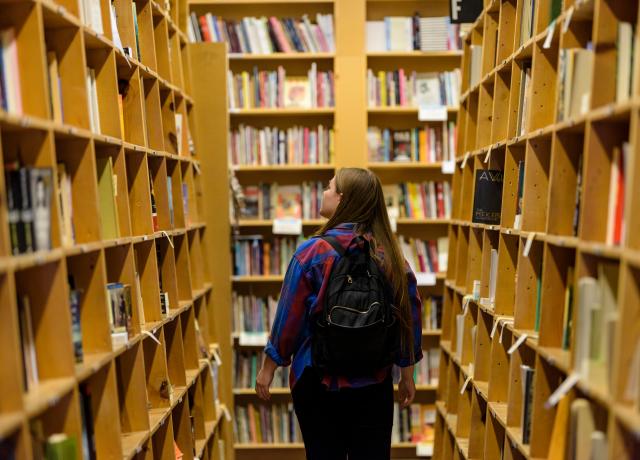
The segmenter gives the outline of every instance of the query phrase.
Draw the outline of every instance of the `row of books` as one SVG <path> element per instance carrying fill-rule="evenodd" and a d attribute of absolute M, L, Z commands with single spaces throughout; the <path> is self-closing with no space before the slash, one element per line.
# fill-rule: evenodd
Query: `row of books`
<path fill-rule="evenodd" d="M 407 130 L 394 130 L 387 128 L 369 127 L 367 133 L 367 141 L 369 160 L 373 162 L 408 162 L 431 163 L 448 161 L 454 158 L 456 152 L 457 126 L 454 121 L 438 123 L 430 123 L 421 128 L 415 128 Z"/>
<path fill-rule="evenodd" d="M 298 242 L 295 238 L 286 237 L 284 238 L 277 237 L 270 241 L 265 241 L 261 235 L 253 235 L 249 236 L 235 236 L 233 246 L 234 276 L 283 275 L 286 271 L 287 266 L 296 249 Z"/>
<path fill-rule="evenodd" d="M 261 184 L 257 186 L 245 186 L 244 191 L 244 206 L 241 217 L 249 219 L 283 219 L 287 218 L 300 219 L 319 219 L 324 187 L 322 182 L 304 182 L 300 185 L 280 185 L 276 183 L 266 184 Z"/>
<path fill-rule="evenodd" d="M 469 72 L 468 76 L 469 80 L 469 88 L 473 87 L 478 84 L 481 80 L 482 76 L 482 63 L 483 47 L 480 45 L 470 45 L 469 50 L 470 54 L 469 61 Z"/>
<path fill-rule="evenodd" d="M 419 183 L 403 183 L 395 185 L 387 185 L 383 186 L 388 212 L 391 219 L 403 218 L 424 219 L 448 219 L 451 215 L 451 187 L 449 183 L 445 181 L 441 182 L 430 181 Z"/>
<path fill-rule="evenodd" d="M 51 168 L 45 167 L 39 167 L 21 166 L 17 160 L 4 165 L 10 242 L 13 255 L 51 249 L 51 209 L 53 189 L 53 173 Z"/>
<path fill-rule="evenodd" d="M 438 72 L 419 73 L 415 71 L 408 72 L 402 68 L 392 71 L 381 71 L 375 72 L 369 68 L 367 72 L 367 91 L 369 107 L 426 107 L 449 106 L 457 107 L 459 103 L 460 91 L 460 71 L 456 69 L 452 71 L 436 73 Z"/>
<path fill-rule="evenodd" d="M 400 235 L 398 239 L 405 258 L 415 273 L 437 273 L 447 271 L 448 253 L 448 237 L 441 237 L 436 240 L 423 240 L 416 238 L 409 238 Z"/>
<path fill-rule="evenodd" d="M 592 77 L 594 69 L 594 53 L 591 44 L 586 48 L 578 48 L 560 49 L 559 54 L 558 81 L 557 120 L 561 121 L 580 116 L 588 112 L 590 108 Z"/>
<path fill-rule="evenodd" d="M 439 347 L 428 348 L 423 350 L 423 359 L 418 362 L 414 367 L 414 380 L 417 385 L 437 385 L 439 378 L 440 351 Z M 392 371 L 392 377 L 395 385 L 399 382 L 401 374 L 400 368 L 393 366 Z"/>
<path fill-rule="evenodd" d="M 312 63 L 306 76 L 287 76 L 285 68 L 280 65 L 277 70 L 267 70 L 261 71 L 255 66 L 252 72 L 245 71 L 235 74 L 229 69 L 227 78 L 229 107 L 231 110 L 255 108 L 318 108 L 334 106 L 334 75 L 332 71 L 318 71 L 316 63 Z"/>
<path fill-rule="evenodd" d="M 535 27 L 534 29 L 535 22 L 536 0 L 524 0 L 521 4 L 521 15 L 520 30 L 519 45 L 521 46 L 534 35 Z"/>
<path fill-rule="evenodd" d="M 261 366 L 263 357 L 263 352 L 238 352 L 234 353 L 234 361 L 233 365 L 234 373 L 234 388 L 255 388 L 257 374 Z M 277 367 L 271 387 L 274 388 L 288 388 L 290 367 Z"/>
<path fill-rule="evenodd" d="M 461 49 L 460 25 L 451 23 L 449 16 L 439 17 L 422 17 L 417 13 L 411 17 L 393 16 L 377 21 L 366 21 L 366 47 L 368 52 L 399 51 L 438 51 L 457 50 Z"/>
<path fill-rule="evenodd" d="M 422 327 L 423 331 L 440 330 L 442 326 L 442 312 L 443 300 L 442 296 L 431 296 L 422 299 Z"/>
<path fill-rule="evenodd" d="M 320 125 L 316 127 L 297 126 L 286 129 L 275 127 L 258 128 L 241 124 L 238 128 L 231 131 L 229 145 L 229 157 L 231 165 L 264 165 L 307 164 L 327 164 L 333 162 L 334 148 L 334 129 Z"/>
<path fill-rule="evenodd" d="M 257 407 L 253 404 L 235 406 L 235 432 L 236 442 L 241 444 L 258 443 L 293 443 L 302 442 L 302 437 L 292 403 L 286 404 L 258 404 Z"/>
<path fill-rule="evenodd" d="M 192 11 L 188 28 L 189 39 L 193 42 L 226 42 L 231 53 L 267 54 L 280 53 L 311 52 L 335 52 L 334 38 L 333 15 L 317 13 L 313 24 L 307 15 L 303 15 L 301 19 L 268 17 L 245 17 L 239 20 L 226 20 L 208 13 L 199 17 Z"/>
<path fill-rule="evenodd" d="M 392 435 L 391 439 L 393 443 L 408 442 L 432 444 L 434 440 L 434 429 L 436 417 L 436 407 L 432 404 L 421 404 L 415 403 L 404 409 L 401 409 L 399 403 L 394 403 L 394 409 Z"/>
<path fill-rule="evenodd" d="M 251 332 L 268 333 L 271 329 L 278 304 L 278 300 L 272 296 L 264 297 L 257 296 L 252 294 L 248 295 L 243 295 L 234 291 L 232 294 L 233 330 L 238 333 L 241 332 Z"/>

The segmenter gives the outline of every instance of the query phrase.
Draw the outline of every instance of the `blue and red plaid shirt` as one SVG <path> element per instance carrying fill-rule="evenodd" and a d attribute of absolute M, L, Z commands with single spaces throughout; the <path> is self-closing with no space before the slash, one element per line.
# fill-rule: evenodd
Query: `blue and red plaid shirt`
<path fill-rule="evenodd" d="M 285 277 L 276 313 L 269 340 L 264 352 L 279 366 L 287 366 L 291 364 L 290 387 L 294 387 L 306 368 L 312 366 L 311 341 L 312 331 L 311 326 L 323 309 L 324 296 L 333 265 L 339 260 L 340 256 L 330 244 L 319 238 L 311 238 L 300 245 L 289 264 Z M 412 361 L 408 352 L 397 357 L 395 364 L 401 367 L 406 367 L 414 364 L 422 358 L 421 340 L 422 336 L 421 313 L 421 301 L 417 289 L 416 277 L 407 264 L 408 287 L 412 311 L 414 334 L 414 357 Z M 388 375 L 390 368 L 386 367 L 375 372 L 368 376 L 353 378 L 325 375 L 322 381 L 328 388 L 334 390 L 347 387 L 356 388 L 382 382 Z M 356 224 L 346 223 L 329 230 L 325 235 L 333 236 L 346 248 L 357 235 L 354 231 Z M 371 235 L 362 235 L 369 239 Z"/>

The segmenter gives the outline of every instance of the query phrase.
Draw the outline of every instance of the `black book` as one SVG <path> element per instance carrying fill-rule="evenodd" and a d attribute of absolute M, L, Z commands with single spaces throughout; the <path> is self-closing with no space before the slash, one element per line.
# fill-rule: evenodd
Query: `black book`
<path fill-rule="evenodd" d="M 53 172 L 51 168 L 30 168 L 29 175 L 31 191 L 33 222 L 33 244 L 35 250 L 47 250 L 51 249 L 51 207 L 53 188 Z"/>
<path fill-rule="evenodd" d="M 522 429 L 522 441 L 525 445 L 530 443 L 531 427 L 531 418 L 533 406 L 533 395 L 534 377 L 535 371 L 528 366 L 522 365 L 521 368 L 522 376 L 523 396 Z"/>
<path fill-rule="evenodd" d="M 82 445 L 83 455 L 86 460 L 95 460 L 96 458 L 95 440 L 94 429 L 93 415 L 91 403 L 91 393 L 89 387 L 85 384 L 80 385 L 81 406 L 82 428 Z"/>
<path fill-rule="evenodd" d="M 476 171 L 476 175 L 474 201 L 472 222 L 477 223 L 496 225 L 500 224 L 503 177 L 503 171 L 499 170 L 483 170 Z"/>
<path fill-rule="evenodd" d="M 69 296 L 69 301 L 72 324 L 72 339 L 75 359 L 76 363 L 81 363 L 83 360 L 83 347 L 82 342 L 81 319 L 80 309 L 81 295 L 81 291 L 75 288 L 75 284 L 72 277 L 69 277 L 69 287 L 70 291 Z"/>
<path fill-rule="evenodd" d="M 5 176 L 9 229 L 11 246 L 13 255 L 17 255 L 21 252 L 20 249 L 24 244 L 20 239 L 25 237 L 21 233 L 20 218 L 21 200 L 19 174 L 17 163 L 5 164 Z"/>
<path fill-rule="evenodd" d="M 20 249 L 20 253 L 31 252 L 35 251 L 34 238 L 34 215 L 30 179 L 30 168 L 21 168 L 18 173 L 19 179 L 20 211 L 20 222 L 19 227 L 22 238 L 20 240 L 21 245 Z"/>

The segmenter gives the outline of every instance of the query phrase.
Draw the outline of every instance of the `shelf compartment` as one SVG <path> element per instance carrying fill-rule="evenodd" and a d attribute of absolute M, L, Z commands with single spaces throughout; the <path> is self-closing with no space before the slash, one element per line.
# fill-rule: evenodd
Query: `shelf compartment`
<path fill-rule="evenodd" d="M 484 443 L 487 417 L 487 403 L 474 391 L 472 395 L 472 405 L 470 427 L 469 439 L 468 458 L 483 458 Z M 435 439 L 441 439 L 437 435 Z"/>
<path fill-rule="evenodd" d="M 121 438 L 120 415 L 119 411 L 115 364 L 111 361 L 109 364 L 80 385 L 80 403 L 85 405 L 83 413 L 86 418 L 91 417 L 92 434 L 97 457 L 120 458 L 123 454 Z"/>
<path fill-rule="evenodd" d="M 505 427 L 497 417 L 494 412 L 488 409 L 486 419 L 487 417 L 484 445 L 484 458 L 502 458 L 503 452 L 503 447 L 505 443 Z"/>
<path fill-rule="evenodd" d="M 525 148 L 522 146 L 511 145 L 506 148 L 506 152 L 504 168 L 503 190 L 502 199 L 501 222 L 502 226 L 508 228 L 514 228 L 518 226 L 517 220 L 521 220 L 521 217 L 516 218 L 518 209 L 520 164 L 526 165 L 525 160 Z M 526 178 L 523 178 L 523 186 L 527 186 Z M 522 212 L 522 206 L 520 206 L 520 217 Z"/>
<path fill-rule="evenodd" d="M 107 272 L 107 283 L 119 283 L 131 287 L 132 317 L 132 326 L 134 334 L 139 334 L 141 325 L 144 321 L 143 305 L 141 303 L 141 288 L 136 281 L 136 270 L 133 246 L 129 244 L 125 244 L 105 249 L 105 257 Z"/>
<path fill-rule="evenodd" d="M 496 72 L 495 76 L 493 98 L 493 108 L 491 128 L 491 144 L 506 140 L 508 136 L 509 112 L 510 87 L 512 79 L 511 72 L 511 66 L 507 66 L 503 70 Z M 508 2 L 502 4 L 505 6 Z"/>
<path fill-rule="evenodd" d="M 515 295 L 514 328 L 518 330 L 531 331 L 537 330 L 541 305 L 542 285 L 542 269 L 544 242 L 533 240 L 527 257 L 523 256 L 523 251 L 519 251 L 518 255 L 517 270 L 516 276 L 517 280 Z M 519 246 L 524 248 L 526 244 L 526 238 L 521 236 Z"/>
<path fill-rule="evenodd" d="M 170 236 L 166 238 L 156 239 L 157 262 L 160 277 L 159 282 L 161 290 L 161 295 L 167 293 L 167 311 L 180 309 L 180 305 L 178 291 L 178 285 L 175 255 L 174 254 L 174 249 L 171 242 L 174 238 Z"/>
<path fill-rule="evenodd" d="M 488 396 L 489 402 L 504 404 L 505 406 L 508 399 L 509 381 L 510 357 L 507 352 L 511 345 L 513 337 L 512 333 L 507 327 L 499 324 L 492 340 L 491 359 L 491 368 L 489 377 Z"/>
<path fill-rule="evenodd" d="M 495 310 L 496 314 L 513 316 L 514 311 L 515 289 L 515 279 L 519 246 L 519 240 L 518 236 L 501 233 L 499 237 L 498 262 L 498 272 L 496 286 L 500 287 L 496 289 Z"/>
<path fill-rule="evenodd" d="M 132 233 L 134 236 L 141 235 L 147 235 L 153 233 L 153 229 L 150 190 L 149 186 L 150 180 L 148 165 L 145 154 L 140 152 L 125 151 L 126 165 L 126 172 L 128 188 L 129 204 L 132 226 Z"/>
<path fill-rule="evenodd" d="M 478 109 L 478 113 L 477 130 L 475 146 L 477 148 L 484 148 L 492 143 L 491 135 L 492 133 L 494 98 L 495 89 L 494 78 L 490 78 L 479 86 Z"/>
<path fill-rule="evenodd" d="M 459 227 L 452 224 L 448 226 L 448 236 L 449 246 L 448 261 L 446 277 L 447 280 L 451 280 L 455 279 L 455 275 L 457 267 L 457 257 L 458 235 Z"/>
<path fill-rule="evenodd" d="M 482 259 L 484 230 L 477 228 L 470 228 L 469 233 L 469 238 L 467 259 L 467 263 L 466 283 L 464 284 L 466 292 L 472 293 L 475 280 L 481 280 Z"/>
<path fill-rule="evenodd" d="M 79 317 L 82 336 L 82 346 L 84 355 L 112 352 L 109 315 L 105 305 L 109 305 L 105 288 L 107 281 L 105 270 L 105 258 L 100 250 L 67 258 L 66 265 L 69 279 L 74 285 L 69 287 L 79 290 Z M 66 304 L 70 309 L 70 300 Z"/>
<path fill-rule="evenodd" d="M 142 312 L 145 323 L 153 323 L 158 321 L 162 321 L 163 317 L 161 310 L 160 299 L 160 295 L 157 259 L 156 255 L 155 240 L 151 240 L 134 244 L 134 257 L 137 276 L 140 281 L 136 280 L 140 287 L 140 296 L 138 300 L 142 305 Z"/>
<path fill-rule="evenodd" d="M 152 434 L 152 439 L 151 437 L 153 452 L 153 458 L 161 460 L 175 460 L 174 438 L 172 418 L 170 414 L 166 419 L 162 420 L 156 432 Z"/>
<path fill-rule="evenodd" d="M 500 3 L 500 8 L 498 32 L 497 55 L 496 63 L 499 64 L 511 56 L 515 50 L 517 11 L 517 0 L 507 0 Z"/>
<path fill-rule="evenodd" d="M 125 131 L 121 135 L 121 139 L 136 145 L 147 146 L 147 129 L 129 129 L 132 127 L 142 127 L 145 123 L 145 107 L 144 94 L 142 80 L 139 68 L 135 67 L 133 69 L 125 64 L 120 64 L 117 69 L 118 83 L 118 97 L 122 99 L 122 125 Z"/>
<path fill-rule="evenodd" d="M 166 161 L 167 187 L 171 181 L 171 194 L 167 193 L 167 198 L 169 201 L 169 214 L 170 228 L 185 228 L 186 226 L 183 203 L 181 170 L 180 166 L 180 162 L 168 159 Z"/>
<path fill-rule="evenodd" d="M 144 111 L 145 125 L 147 133 L 148 147 L 154 150 L 165 151 L 162 115 L 160 91 L 160 84 L 158 80 L 154 78 L 148 78 L 143 78 L 144 98 Z"/>
<path fill-rule="evenodd" d="M 186 399 L 182 399 L 173 409 L 171 418 L 173 425 L 173 430 L 175 438 L 175 442 L 184 456 L 184 460 L 194 460 L 195 439 L 192 435 L 192 430 L 188 408 L 188 403 Z"/>
<path fill-rule="evenodd" d="M 554 34 L 554 38 L 549 48 L 545 49 L 542 41 L 536 42 L 533 46 L 533 56 L 530 89 L 530 97 L 528 106 L 529 112 L 527 119 L 528 123 L 527 132 L 532 132 L 552 124 L 555 122 L 555 118 L 556 97 L 557 93 L 556 89 L 558 77 L 559 34 Z M 554 26 L 560 28 L 559 23 Z M 540 12 L 539 7 L 536 11 Z"/>
<path fill-rule="evenodd" d="M 558 406 L 551 408 L 545 407 L 545 403 L 551 395 L 562 382 L 565 376 L 554 366 L 538 356 L 536 360 L 533 405 L 531 419 L 531 434 L 530 453 L 533 458 L 541 458 L 549 455 L 549 448 L 558 410 Z"/>
<path fill-rule="evenodd" d="M 153 22 L 153 28 L 155 48 L 155 52 L 157 63 L 157 72 L 162 79 L 169 81 L 171 81 L 171 57 L 169 54 L 170 51 L 168 21 L 164 16 L 160 15 L 161 16 L 154 16 L 152 20 Z"/>
<path fill-rule="evenodd" d="M 171 407 L 170 397 L 171 391 L 170 386 L 175 385 L 170 380 L 167 367 L 167 359 L 165 350 L 166 342 L 163 328 L 159 328 L 155 332 L 151 332 L 161 344 L 159 344 L 150 338 L 143 339 L 144 361 L 144 365 L 149 409 L 161 409 Z"/>
<path fill-rule="evenodd" d="M 458 246 L 456 251 L 458 260 L 463 261 L 467 261 L 470 235 L 470 228 L 460 226 L 458 234 Z M 457 263 L 455 282 L 457 286 L 465 286 L 467 277 L 467 267 L 465 263 Z"/>
<path fill-rule="evenodd" d="M 545 230 L 547 219 L 547 214 L 549 179 L 549 174 L 551 151 L 551 139 L 549 135 L 532 139 L 527 142 L 525 158 L 524 187 L 524 192 L 522 208 L 522 230 L 540 232 Z"/>
<path fill-rule="evenodd" d="M 174 253 L 175 257 L 176 273 L 181 273 L 177 278 L 178 297 L 179 301 L 191 301 L 192 297 L 191 264 L 190 265 L 189 254 L 188 239 L 186 235 L 177 235 L 173 238 L 174 244 Z"/>
<path fill-rule="evenodd" d="M 203 252 L 202 251 L 200 235 L 198 231 L 192 230 L 187 233 L 190 265 L 192 278 L 192 292 L 203 288 L 205 279 L 204 278 L 204 270 L 202 256 Z"/>
<path fill-rule="evenodd" d="M 530 347 L 528 343 L 523 343 L 516 351 L 512 353 L 510 358 L 509 379 L 509 385 L 507 405 L 506 420 L 508 428 L 515 428 L 519 435 L 522 436 L 523 427 L 522 424 L 525 405 L 523 390 L 524 383 L 522 380 L 522 371 L 521 366 L 527 366 L 535 370 L 535 365 L 536 355 L 534 350 Z M 517 441 L 522 442 L 521 436 Z"/>
<path fill-rule="evenodd" d="M 22 391 L 22 345 L 19 330 L 19 320 L 14 289 L 14 280 L 12 274 L 0 274 L 0 316 L 4 319 L 0 324 L 0 350 L 2 350 L 2 361 L 6 374 L 0 381 L 0 394 L 5 395 L 0 400 L 0 419 L 6 414 L 17 413 L 23 409 Z M 14 444 L 18 445 L 20 441 L 16 439 Z M 21 434 L 16 436 L 20 438 Z"/>
<path fill-rule="evenodd" d="M 153 23 L 153 8 L 151 0 L 132 0 L 136 7 L 137 21 L 138 30 L 135 37 L 138 39 L 140 57 L 136 51 L 137 60 L 149 67 L 153 70 L 157 70 L 157 65 Z M 133 44 L 135 49 L 136 40 L 134 40 Z"/>
<path fill-rule="evenodd" d="M 162 124 L 163 136 L 164 150 L 172 154 L 178 155 L 179 151 L 175 117 L 177 108 L 173 92 L 165 88 L 160 88 L 160 101 Z M 183 126 L 188 121 L 184 117 L 183 122 Z"/>
<path fill-rule="evenodd" d="M 181 321 L 175 320 L 168 323 L 164 326 L 165 342 L 169 379 L 173 387 L 186 387 L 187 383 L 184 356 L 184 352 L 182 340 L 183 336 L 182 334 Z"/>
<path fill-rule="evenodd" d="M 179 34 L 170 29 L 169 30 L 169 45 L 170 53 L 169 59 L 171 67 L 171 83 L 180 88 L 184 88 L 185 84 L 183 76 L 183 66 L 182 57 L 180 51 L 181 47 Z"/>
<path fill-rule="evenodd" d="M 120 115 L 118 105 L 113 103 L 118 99 L 117 72 L 115 53 L 112 49 L 86 49 L 86 58 L 87 66 L 93 69 L 95 73 L 97 98 L 98 100 L 98 109 L 100 124 L 99 129 L 100 133 L 106 135 L 118 138 L 122 138 L 120 119 Z M 104 29 L 110 33 L 110 29 L 107 27 Z M 65 108 L 72 104 L 68 104 L 64 105 Z"/>
<path fill-rule="evenodd" d="M 482 264 L 481 281 L 480 298 L 490 298 L 491 270 L 491 256 L 492 250 L 498 251 L 499 247 L 500 235 L 498 231 L 485 230 L 483 237 L 482 250 Z"/>
<path fill-rule="evenodd" d="M 167 182 L 167 166 L 166 159 L 161 157 L 147 157 L 150 178 L 150 182 L 156 209 L 157 217 L 154 226 L 154 231 L 172 230 Z"/>
<path fill-rule="evenodd" d="M 195 310 L 193 306 L 181 314 L 181 325 L 183 340 L 184 361 L 186 369 L 191 371 L 199 369 L 199 346 L 197 338 L 197 334 L 195 324 Z"/>
<path fill-rule="evenodd" d="M 149 417 L 147 407 L 147 395 L 143 346 L 142 342 L 137 342 L 127 349 L 116 358 L 116 367 L 120 421 L 124 438 L 136 437 L 136 433 L 149 431 Z"/>
<path fill-rule="evenodd" d="M 584 125 L 581 125 L 577 130 L 573 131 L 568 130 L 555 133 L 552 143 L 552 148 L 549 183 L 548 212 L 546 229 L 548 234 L 568 236 L 576 236 L 578 232 L 579 211 L 580 203 L 580 183 L 584 174 L 582 154 L 584 147 Z"/>

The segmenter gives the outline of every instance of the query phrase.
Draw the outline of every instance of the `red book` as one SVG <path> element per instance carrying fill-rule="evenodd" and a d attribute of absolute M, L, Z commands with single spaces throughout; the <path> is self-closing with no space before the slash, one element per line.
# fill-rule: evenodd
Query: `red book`
<path fill-rule="evenodd" d="M 617 245 L 621 244 L 623 238 L 624 216 L 625 186 L 625 171 L 628 145 L 623 146 L 621 154 L 619 158 L 619 165 L 617 187 L 615 211 L 614 224 L 613 242 Z"/>
<path fill-rule="evenodd" d="M 437 273 L 439 272 L 438 260 L 438 256 L 436 242 L 432 240 L 428 241 L 429 256 L 431 260 L 434 272 Z"/>
<path fill-rule="evenodd" d="M 402 68 L 398 70 L 399 90 L 399 97 L 401 107 L 406 105 L 405 86 L 405 76 L 404 71 Z"/>
<path fill-rule="evenodd" d="M 309 164 L 310 160 L 309 155 L 309 128 L 305 126 L 304 131 L 304 136 L 303 134 L 304 140 L 303 139 L 304 144 L 304 148 L 303 163 L 305 164 Z"/>
<path fill-rule="evenodd" d="M 440 218 L 444 218 L 445 214 L 444 201 L 443 184 L 439 181 L 436 185 L 437 210 L 437 217 Z"/>
<path fill-rule="evenodd" d="M 205 15 L 199 17 L 200 28 L 201 28 L 202 33 L 205 42 L 210 42 L 214 41 L 212 39 L 211 32 L 209 29 L 206 17 Z"/>
<path fill-rule="evenodd" d="M 322 51 L 327 53 L 330 49 L 322 31 L 319 26 L 315 25 L 312 25 L 312 29 L 315 34 L 317 42 L 320 46 Z"/>
<path fill-rule="evenodd" d="M 281 24 L 279 20 L 273 16 L 268 19 L 273 29 L 277 39 L 280 48 L 283 52 L 287 53 L 291 53 L 291 45 L 288 41 L 284 32 Z"/>

